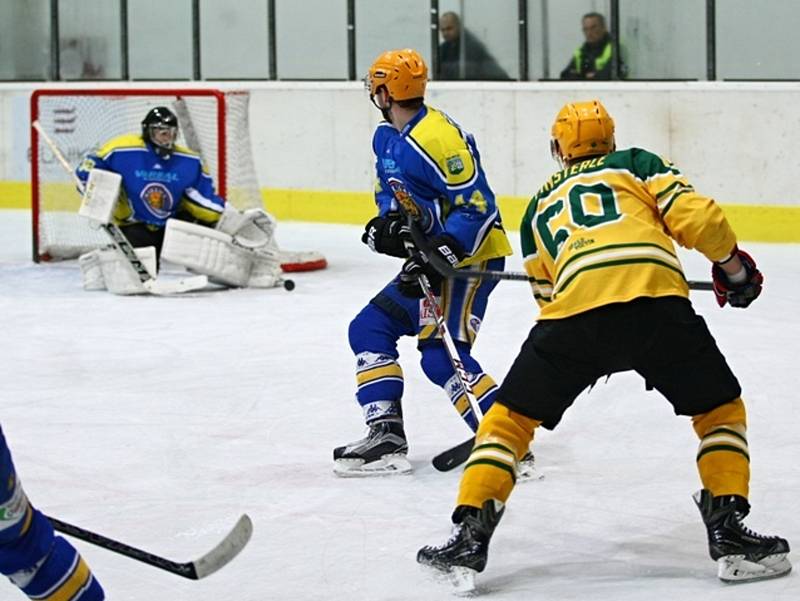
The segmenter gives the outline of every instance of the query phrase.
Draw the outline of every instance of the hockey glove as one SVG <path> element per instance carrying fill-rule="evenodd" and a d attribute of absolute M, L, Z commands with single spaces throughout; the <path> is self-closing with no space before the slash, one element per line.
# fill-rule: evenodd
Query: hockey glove
<path fill-rule="evenodd" d="M 740 259 L 746 274 L 744 281 L 732 284 L 727 273 L 716 262 L 712 267 L 713 289 L 719 306 L 723 307 L 727 303 L 733 307 L 746 308 L 760 295 L 764 279 L 751 256 L 737 247 L 734 251 L 735 255 Z"/>
<path fill-rule="evenodd" d="M 441 284 L 444 278 L 432 265 L 423 252 L 416 251 L 407 259 L 402 268 L 399 278 L 398 287 L 402 295 L 414 298 L 423 298 L 424 294 L 419 283 L 419 277 L 422 273 L 427 276 L 434 294 L 439 295 L 441 288 Z M 438 255 L 440 259 L 454 267 L 458 264 L 465 254 L 459 242 L 449 234 L 441 234 L 430 239 L 430 252 Z"/>
<path fill-rule="evenodd" d="M 398 289 L 403 296 L 414 298 L 422 298 L 425 296 L 419 281 L 420 275 L 425 275 L 434 294 L 438 295 L 441 288 L 442 276 L 432 267 L 423 253 L 419 251 L 415 251 L 405 262 L 402 267 L 398 280 Z"/>
<path fill-rule="evenodd" d="M 388 213 L 387 215 L 375 217 L 369 221 L 365 227 L 365 231 L 362 236 L 362 242 L 368 245 L 373 252 L 401 258 L 407 258 L 406 241 L 410 239 L 409 229 L 405 218 L 397 213 Z"/>

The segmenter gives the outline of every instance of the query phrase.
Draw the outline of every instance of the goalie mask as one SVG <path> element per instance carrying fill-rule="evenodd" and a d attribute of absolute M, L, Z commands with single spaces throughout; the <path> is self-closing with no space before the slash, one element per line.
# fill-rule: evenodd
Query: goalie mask
<path fill-rule="evenodd" d="M 599 99 L 585 102 L 568 103 L 560 110 L 552 127 L 551 151 L 555 159 L 561 164 L 562 168 L 576 159 L 584 157 L 604 155 L 614 151 L 615 147 L 614 132 L 614 122 Z"/>
<path fill-rule="evenodd" d="M 142 122 L 142 136 L 145 142 L 151 145 L 157 154 L 161 157 L 166 159 L 170 156 L 174 149 L 177 138 L 178 130 L 178 120 L 175 114 L 167 108 L 162 106 L 151 109 L 147 114 Z"/>

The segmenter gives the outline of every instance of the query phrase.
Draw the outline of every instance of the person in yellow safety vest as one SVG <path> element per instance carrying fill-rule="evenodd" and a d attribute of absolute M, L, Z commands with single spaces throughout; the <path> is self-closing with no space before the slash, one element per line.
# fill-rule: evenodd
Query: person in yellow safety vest
<path fill-rule="evenodd" d="M 620 56 L 618 68 L 618 76 L 615 77 L 612 68 L 614 47 L 613 40 L 607 29 L 604 16 L 600 13 L 592 12 L 585 14 L 582 18 L 582 27 L 585 37 L 585 42 L 576 49 L 572 58 L 560 76 L 562 80 L 608 80 L 626 77 L 627 70 Z"/>

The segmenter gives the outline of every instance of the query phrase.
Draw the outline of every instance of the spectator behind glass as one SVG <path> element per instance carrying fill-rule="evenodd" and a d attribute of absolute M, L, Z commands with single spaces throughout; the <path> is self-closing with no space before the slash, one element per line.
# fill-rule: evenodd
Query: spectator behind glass
<path fill-rule="evenodd" d="M 612 70 L 614 46 L 612 38 L 606 27 L 605 16 L 595 12 L 585 14 L 582 18 L 582 27 L 585 38 L 585 42 L 575 50 L 573 57 L 567 66 L 561 73 L 561 79 L 572 80 L 604 80 L 617 79 L 613 75 Z M 619 77 L 624 78 L 627 74 L 627 70 L 620 56 L 619 61 Z"/>
<path fill-rule="evenodd" d="M 444 41 L 439 45 L 439 63 L 437 75 L 438 80 L 507 80 L 511 79 L 491 55 L 481 41 L 473 34 L 461 25 L 459 16 L 453 12 L 445 12 L 440 19 L 439 26 L 440 32 Z M 462 72 L 461 65 L 461 46 L 462 32 L 464 41 L 464 63 Z"/>

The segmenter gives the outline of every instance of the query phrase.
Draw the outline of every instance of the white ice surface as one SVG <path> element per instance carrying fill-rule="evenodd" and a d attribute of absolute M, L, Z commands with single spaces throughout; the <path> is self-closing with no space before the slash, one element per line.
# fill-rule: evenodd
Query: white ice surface
<path fill-rule="evenodd" d="M 441 600 L 451 598 L 447 588 L 428 580 L 414 561 L 419 546 L 445 540 L 460 473 L 437 474 L 428 463 L 433 455 L 469 435 L 441 391 L 424 380 L 412 339 L 400 343 L 407 385 L 405 411 L 414 475 L 391 479 L 338 480 L 331 472 L 331 449 L 362 436 L 361 413 L 354 400 L 354 362 L 346 339 L 349 320 L 392 274 L 397 261 L 372 254 L 360 242 L 360 227 L 281 223 L 277 233 L 282 247 L 323 251 L 331 264 L 327 271 L 296 275 L 297 290 L 239 290 L 196 294 L 182 298 L 122 297 L 82 291 L 75 262 L 35 265 L 31 261 L 28 213 L 0 211 L 0 312 L 3 322 L 0 367 L 0 419 L 28 494 L 44 512 L 176 560 L 191 560 L 213 546 L 244 511 L 252 516 L 256 529 L 249 547 L 225 569 L 201 582 L 185 580 L 98 548 L 77 543 L 114 601 L 262 601 L 266 600 L 373 601 Z M 668 404 L 633 375 L 623 373 L 580 397 L 556 431 L 540 433 L 536 452 L 545 480 L 518 486 L 492 543 L 489 566 L 477 579 L 486 600 L 798 600 L 798 576 L 733 587 L 721 584 L 707 552 L 704 529 L 690 496 L 700 485 L 694 461 L 697 443 L 688 419 L 674 417 Z M 799 338 L 800 246 L 747 244 L 766 276 L 765 294 L 747 311 L 717 308 L 709 292 L 692 296 L 742 383 L 749 411 L 752 460 L 751 528 L 799 542 L 800 457 Z M 501 379 L 537 314 L 528 287 L 503 281 L 493 296 L 475 351 L 487 371 Z M 702 256 L 686 254 L 684 262 L 691 279 L 707 279 L 708 267 Z M 0 599 L 22 598 L 10 586 L 0 582 Z M 507 268 L 520 270 L 518 253 Z"/>

